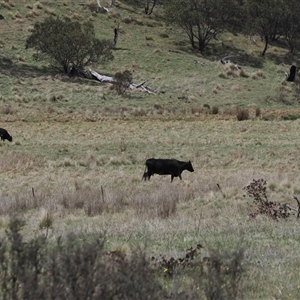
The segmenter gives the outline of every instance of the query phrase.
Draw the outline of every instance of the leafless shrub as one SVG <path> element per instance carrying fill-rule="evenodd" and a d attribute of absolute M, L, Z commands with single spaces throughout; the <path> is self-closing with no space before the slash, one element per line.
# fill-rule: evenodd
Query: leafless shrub
<path fill-rule="evenodd" d="M 257 180 L 253 179 L 251 183 L 243 188 L 246 192 L 247 196 L 253 198 L 253 201 L 257 208 L 255 212 L 249 214 L 249 216 L 254 217 L 259 214 L 266 215 L 275 220 L 284 219 L 288 218 L 290 215 L 290 207 L 286 204 L 281 204 L 277 202 L 271 201 L 268 199 L 267 188 L 267 181 L 261 178 Z"/>

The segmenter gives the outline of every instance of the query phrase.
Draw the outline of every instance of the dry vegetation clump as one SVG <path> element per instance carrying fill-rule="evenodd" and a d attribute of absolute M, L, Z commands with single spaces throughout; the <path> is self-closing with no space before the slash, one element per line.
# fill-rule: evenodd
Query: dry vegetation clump
<path fill-rule="evenodd" d="M 123 71 L 125 72 L 118 72 L 114 75 L 113 80 L 114 78 L 114 84 L 113 82 L 114 87 L 118 94 L 119 95 L 123 95 L 128 88 L 129 88 L 132 83 L 133 79 L 132 73 L 128 70 Z"/>
<path fill-rule="evenodd" d="M 96 2 L 94 1 L 89 1 L 86 3 L 86 7 L 92 12 L 96 13 L 98 11 L 98 7 Z M 66 7 L 68 5 L 65 1 L 66 5 L 65 3 Z"/>
<path fill-rule="evenodd" d="M 255 79 L 266 78 L 266 76 L 265 72 L 261 71 L 263 70 L 258 70 L 258 71 L 251 73 L 250 77 L 252 77 L 250 78 L 257 80 Z"/>
<path fill-rule="evenodd" d="M 23 193 L 22 195 L 18 194 L 14 196 L 6 196 L 2 195 L 1 197 L 0 214 L 3 215 L 10 215 L 23 211 L 27 211 L 32 209 L 36 209 L 43 205 L 45 198 L 43 197 L 35 197 L 32 195 Z"/>
<path fill-rule="evenodd" d="M 218 72 L 218 77 L 220 78 L 227 79 L 228 78 L 226 74 L 224 72 L 220 72 L 219 74 Z"/>
<path fill-rule="evenodd" d="M 164 291 L 150 263 L 147 259 L 144 250 L 134 250 L 129 258 L 116 251 L 105 251 L 105 236 L 99 235 L 90 239 L 83 237 L 79 238 L 72 234 L 63 239 L 59 238 L 49 243 L 47 237 L 39 236 L 24 242 L 21 232 L 25 223 L 17 218 L 12 218 L 5 236 L 0 245 L 0 255 L 1 263 L 0 267 L 2 288 L 0 292 L 1 299 L 87 299 L 91 298 L 104 300 L 113 299 L 162 299 Z"/>
<path fill-rule="evenodd" d="M 9 10 L 13 7 L 15 7 L 15 3 L 11 0 L 4 0 L 0 2 L 1 6 L 1 7 L 5 8 Z"/>
<path fill-rule="evenodd" d="M 168 185 L 168 186 L 163 185 L 157 188 L 154 192 L 148 193 L 144 192 L 140 192 L 136 193 L 133 197 L 133 201 L 132 205 L 138 215 L 148 216 L 151 218 L 167 218 L 176 213 L 177 208 L 177 204 L 179 200 L 180 195 L 178 189 L 175 188 Z"/>
<path fill-rule="evenodd" d="M 95 188 L 78 187 L 74 192 L 70 193 L 64 192 L 57 204 L 63 206 L 67 211 L 72 212 L 83 209 L 83 210 L 87 216 L 94 216 L 103 214 L 105 212 L 112 213 L 116 213 L 120 211 L 128 205 L 127 195 L 123 190 L 113 189 L 115 190 L 105 189 L 105 191 L 103 187 L 99 188 L 101 189 Z"/>
<path fill-rule="evenodd" d="M 141 108 L 136 108 L 138 109 L 135 109 L 132 113 L 133 116 L 138 117 L 145 116 L 147 115 L 147 111 L 146 110 Z"/>
<path fill-rule="evenodd" d="M 195 115 L 199 115 L 205 111 L 205 108 L 203 107 L 192 107 L 191 109 L 191 113 Z M 207 112 L 209 109 L 206 109 Z"/>
<path fill-rule="evenodd" d="M 298 210 L 291 208 L 291 206 L 286 203 L 282 204 L 278 202 L 268 200 L 267 188 L 267 184 L 266 180 L 262 179 L 255 180 L 255 178 L 251 183 L 243 188 L 246 192 L 247 196 L 253 198 L 253 202 L 257 207 L 255 212 L 249 214 L 249 216 L 254 218 L 258 215 L 266 215 L 271 218 L 277 221 L 280 219 L 285 219 L 291 216 L 291 210 L 297 211 L 297 217 L 299 217 L 300 211 L 300 204 L 297 198 L 294 197 L 298 204 Z"/>
<path fill-rule="evenodd" d="M 162 256 L 150 260 L 145 251 L 139 248 L 130 251 L 130 255 L 119 250 L 107 250 L 106 236 L 101 233 L 96 236 L 78 236 L 71 234 L 49 241 L 48 235 L 41 235 L 25 241 L 21 233 L 25 223 L 13 216 L 8 225 L 8 229 L 0 245 L 0 257 L 1 261 L 0 270 L 2 275 L 0 297 L 4 299 L 40 299 L 41 295 L 48 299 L 86 299 L 91 298 L 108 300 L 113 298 L 118 299 L 203 299 L 239 299 L 243 297 L 245 277 L 244 250 L 224 251 L 211 250 L 205 255 L 201 244 L 187 249 L 184 256 L 178 258 Z M 51 226 L 51 222 L 45 221 L 45 226 Z M 177 285 L 181 280 L 186 283 Z"/>
<path fill-rule="evenodd" d="M 187 248 L 185 255 L 177 258 L 173 257 L 168 257 L 164 254 L 157 258 L 152 256 L 154 266 L 160 270 L 162 274 L 168 278 L 170 277 L 175 281 L 182 276 L 190 278 L 190 281 L 186 280 L 187 293 L 184 299 L 201 299 L 205 297 L 205 299 L 242 299 L 244 292 L 244 287 L 245 273 L 246 269 L 243 265 L 244 255 L 244 250 L 240 249 L 236 251 L 226 252 L 228 251 L 210 250 L 208 254 L 204 256 L 201 252 L 203 252 L 203 247 L 200 243 L 195 247 Z M 179 291 L 175 289 L 173 296 L 175 298 Z"/>
<path fill-rule="evenodd" d="M 222 85 L 218 83 L 214 88 L 213 91 L 214 94 L 217 94 L 223 91 L 223 86 Z"/>
<path fill-rule="evenodd" d="M 261 115 L 261 110 L 258 106 L 255 110 L 255 117 L 260 117 Z"/>
<path fill-rule="evenodd" d="M 15 110 L 9 105 L 5 105 L 5 106 L 0 108 L 0 114 L 9 115 L 13 115 L 15 112 Z"/>
<path fill-rule="evenodd" d="M 243 69 L 239 69 L 238 72 L 237 71 L 239 77 L 248 78 L 251 76 L 245 71 Z"/>
<path fill-rule="evenodd" d="M 236 116 L 238 121 L 248 120 L 249 118 L 249 110 L 247 109 L 242 109 L 238 107 L 236 107 Z"/>
<path fill-rule="evenodd" d="M 42 159 L 38 157 L 34 157 L 28 154 L 22 153 L 6 153 L 6 155 L 1 157 L 0 160 L 0 169 L 6 172 L 24 172 L 24 171 L 28 172 L 32 170 L 38 169 L 44 166 L 46 162 Z"/>
<path fill-rule="evenodd" d="M 43 5 L 38 1 L 33 4 L 33 9 L 37 9 L 42 10 L 43 9 Z"/>
<path fill-rule="evenodd" d="M 212 107 L 212 114 L 215 115 L 219 113 L 219 107 L 215 105 Z"/>

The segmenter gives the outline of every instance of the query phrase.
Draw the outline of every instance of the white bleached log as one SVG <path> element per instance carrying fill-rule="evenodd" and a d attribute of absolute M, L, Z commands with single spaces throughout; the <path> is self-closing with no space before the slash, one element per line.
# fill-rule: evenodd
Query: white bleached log
<path fill-rule="evenodd" d="M 101 82 L 114 83 L 116 83 L 115 82 L 114 78 L 110 76 L 102 75 L 90 69 L 91 70 L 89 70 L 92 76 L 97 80 Z M 144 85 L 146 81 L 143 81 L 142 83 L 136 84 L 133 83 L 129 85 L 129 89 L 134 90 L 134 89 L 138 89 L 148 93 L 151 94 L 155 94 L 155 93 L 151 88 L 144 86 Z"/>

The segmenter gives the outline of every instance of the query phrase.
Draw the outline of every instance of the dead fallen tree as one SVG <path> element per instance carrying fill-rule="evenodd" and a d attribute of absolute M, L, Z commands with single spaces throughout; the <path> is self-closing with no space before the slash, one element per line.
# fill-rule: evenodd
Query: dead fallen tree
<path fill-rule="evenodd" d="M 114 77 L 109 76 L 105 75 L 102 75 L 93 70 L 89 69 L 90 75 L 91 73 L 92 78 L 98 81 L 105 83 L 109 83 L 116 84 L 117 82 Z M 134 90 L 138 89 L 142 91 L 146 92 L 150 94 L 155 94 L 155 91 L 148 87 L 143 85 L 147 82 L 145 81 L 142 82 L 138 84 L 130 83 L 128 87 L 129 89 Z"/>

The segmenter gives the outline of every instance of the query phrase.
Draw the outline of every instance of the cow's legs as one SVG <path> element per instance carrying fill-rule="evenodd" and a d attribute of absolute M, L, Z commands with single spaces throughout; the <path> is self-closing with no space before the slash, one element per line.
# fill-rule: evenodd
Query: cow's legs
<path fill-rule="evenodd" d="M 142 180 L 143 178 L 146 182 L 146 179 L 150 180 L 151 174 L 149 172 L 145 172 L 143 175 L 143 176 Z"/>

